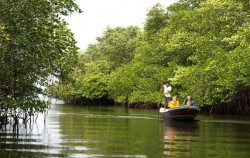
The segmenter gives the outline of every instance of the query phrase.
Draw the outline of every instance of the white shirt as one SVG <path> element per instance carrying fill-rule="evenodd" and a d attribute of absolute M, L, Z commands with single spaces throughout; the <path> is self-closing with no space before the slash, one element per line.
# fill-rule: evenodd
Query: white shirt
<path fill-rule="evenodd" d="M 167 97 L 171 97 L 170 93 L 172 89 L 172 87 L 170 86 L 167 87 L 166 85 L 163 85 L 164 91 L 164 95 Z"/>

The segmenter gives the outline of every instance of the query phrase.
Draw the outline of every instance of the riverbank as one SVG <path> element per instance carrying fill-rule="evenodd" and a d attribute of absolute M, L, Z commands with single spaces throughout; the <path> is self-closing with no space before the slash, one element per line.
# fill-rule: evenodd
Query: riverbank
<path fill-rule="evenodd" d="M 247 101 L 243 104 L 240 102 L 237 103 L 236 101 L 233 103 L 229 103 L 210 105 L 199 105 L 200 109 L 201 109 L 201 113 L 208 114 L 232 114 L 249 115 L 250 117 L 250 106 Z M 128 104 L 126 103 L 114 103 L 114 101 L 105 99 L 104 98 L 100 99 L 85 99 L 81 98 L 67 103 L 68 104 L 82 105 L 86 106 L 91 105 L 111 105 L 122 106 L 127 108 L 136 109 L 160 109 L 158 108 L 162 105 L 161 104 L 153 103 L 147 103 L 141 102 Z"/>
<path fill-rule="evenodd" d="M 201 113 L 208 114 L 235 114 L 246 115 L 250 116 L 250 105 L 239 105 L 235 104 L 235 105 L 229 103 L 225 104 L 227 103 L 223 104 L 211 105 L 203 105 L 199 106 L 201 110 Z M 158 105 L 155 103 L 148 103 L 150 104 L 142 103 L 133 103 L 135 104 L 125 105 L 130 108 L 148 109 L 155 109 L 160 107 L 162 105 Z"/>
<path fill-rule="evenodd" d="M 250 116 L 250 106 L 248 105 L 241 106 L 237 105 L 227 104 L 222 104 L 218 105 L 209 105 L 201 107 L 201 113 L 206 113 L 213 114 L 211 113 L 218 114 L 235 114 L 246 115 Z"/>
<path fill-rule="evenodd" d="M 246 115 L 250 115 L 250 86 L 246 86 L 248 87 L 243 88 L 237 92 L 231 102 L 224 103 L 220 103 L 212 105 L 201 104 L 199 105 L 201 109 L 201 113 L 218 114 L 235 114 Z M 69 102 L 64 102 L 68 104 L 87 105 L 112 105 L 123 106 L 128 108 L 147 109 L 157 109 L 162 105 L 155 103 L 151 102 L 145 103 L 146 102 L 129 103 L 131 104 L 125 103 L 116 103 L 111 99 L 107 96 L 104 97 L 96 99 L 89 99 L 81 97 L 73 97 L 75 98 L 67 101 Z"/>

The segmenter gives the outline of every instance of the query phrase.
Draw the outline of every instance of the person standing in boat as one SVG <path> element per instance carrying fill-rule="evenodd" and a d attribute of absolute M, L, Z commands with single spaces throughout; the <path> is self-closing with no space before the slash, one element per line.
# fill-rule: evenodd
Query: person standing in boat
<path fill-rule="evenodd" d="M 174 108 L 179 106 L 179 101 L 177 100 L 177 96 L 174 96 L 172 100 L 172 101 L 169 102 L 168 105 L 169 108 Z"/>
<path fill-rule="evenodd" d="M 192 97 L 191 96 L 187 96 L 187 97 L 184 101 L 182 105 L 185 106 L 189 106 L 187 107 L 191 106 L 194 106 L 195 104 L 195 103 Z"/>
<path fill-rule="evenodd" d="M 162 81 L 161 84 L 161 85 L 163 88 L 164 103 L 164 105 L 163 103 L 164 109 L 166 109 L 168 104 L 171 100 L 171 96 L 172 86 L 171 88 L 170 83 L 168 80 L 166 83 L 165 81 L 165 85 Z"/>

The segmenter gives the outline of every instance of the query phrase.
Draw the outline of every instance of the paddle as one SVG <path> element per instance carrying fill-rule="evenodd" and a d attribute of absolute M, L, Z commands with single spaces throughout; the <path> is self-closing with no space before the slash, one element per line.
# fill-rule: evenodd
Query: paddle
<path fill-rule="evenodd" d="M 160 109 L 163 105 L 164 106 L 165 101 L 164 94 L 164 92 L 162 95 L 162 88 L 164 84 L 162 79 L 160 82 L 159 88 L 158 86 L 158 91 L 160 91 L 160 95 L 163 96 L 164 101 L 162 105 L 160 104 L 161 103 L 157 104 L 158 114 L 158 119 L 159 117 Z"/>

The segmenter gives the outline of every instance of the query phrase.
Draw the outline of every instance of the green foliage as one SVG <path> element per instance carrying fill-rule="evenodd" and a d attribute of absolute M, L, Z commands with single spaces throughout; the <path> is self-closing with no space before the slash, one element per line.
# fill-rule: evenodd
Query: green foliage
<path fill-rule="evenodd" d="M 20 1 L 8 0 L 1 0 L 0 11 L 0 84 L 0 105 L 1 109 L 10 108 L 26 110 L 33 108 L 40 112 L 46 110 L 47 105 L 43 101 L 39 101 L 38 94 L 43 92 L 42 86 L 48 86 L 49 82 L 47 79 L 49 75 L 55 75 L 66 76 L 65 73 L 69 70 L 65 67 L 76 58 L 77 49 L 73 35 L 67 27 L 66 22 L 60 17 L 63 15 L 67 15 L 74 11 L 79 11 L 78 7 L 73 0 L 51 0 L 47 1 L 41 0 L 24 0 Z"/>
<path fill-rule="evenodd" d="M 197 101 L 207 105 L 218 104 L 226 102 L 231 102 L 239 89 L 249 86 L 249 63 L 250 27 L 249 22 L 250 18 L 249 9 L 250 5 L 248 1 L 244 1 L 224 0 L 220 1 L 208 0 L 181 0 L 166 8 L 157 3 L 148 13 L 143 30 L 133 27 L 124 28 L 106 29 L 102 37 L 99 37 L 97 43 L 89 46 L 88 50 L 79 58 L 79 64 L 74 70 L 71 84 L 76 95 L 80 95 L 89 98 L 98 98 L 105 95 L 119 103 L 162 103 L 161 92 L 162 90 L 159 84 L 161 80 L 168 80 L 172 81 L 173 90 L 172 95 L 179 95 L 180 100 L 188 95 L 192 95 Z"/>
<path fill-rule="evenodd" d="M 136 47 L 136 40 L 137 34 L 139 30 L 137 27 L 131 26 L 130 27 L 124 28 L 120 27 L 114 28 L 107 28 L 104 32 L 103 36 L 98 38 L 97 37 L 98 42 L 99 54 L 101 56 L 100 58 L 107 60 L 111 65 L 111 69 L 115 69 L 123 64 L 130 62 L 133 57 L 134 56 L 133 51 Z"/>
<path fill-rule="evenodd" d="M 152 34 L 156 33 L 160 30 L 168 25 L 168 14 L 166 14 L 166 10 L 159 4 L 157 4 L 151 8 L 147 15 L 147 20 L 146 18 L 145 26 L 144 28 L 146 33 Z"/>
<path fill-rule="evenodd" d="M 53 93 L 57 96 L 61 96 L 63 100 L 68 101 L 73 98 L 78 98 L 97 99 L 108 98 L 109 94 L 109 87 L 107 86 L 111 77 L 111 73 L 113 72 L 121 66 L 130 62 L 134 56 L 133 52 L 136 47 L 136 39 L 139 28 L 131 26 L 126 28 L 119 27 L 115 28 L 107 28 L 104 33 L 102 37 L 97 37 L 97 43 L 89 46 L 89 47 L 86 51 L 79 55 L 79 60 L 72 73 L 70 73 L 70 78 L 68 83 L 59 84 L 53 88 Z M 62 87 L 66 87 L 70 89 L 70 93 L 59 89 L 65 89 Z"/>
<path fill-rule="evenodd" d="M 191 94 L 200 101 L 205 104 L 217 104 L 223 102 L 229 102 L 237 90 L 236 87 L 241 86 L 243 87 L 249 85 L 249 74 L 242 75 L 241 72 L 248 72 L 249 68 L 249 63 L 245 62 L 245 60 L 249 60 L 249 52 L 247 55 L 247 46 L 241 47 L 242 43 L 249 45 L 249 41 L 244 40 L 248 33 L 245 28 L 244 34 L 240 32 L 249 24 L 244 22 L 250 21 L 248 17 L 249 13 L 244 11 L 243 4 L 232 1 L 222 1 L 218 2 L 212 1 L 207 1 L 203 3 L 202 2 L 200 7 L 192 11 L 193 16 L 189 16 L 195 18 L 195 15 L 202 15 L 201 23 L 191 23 L 188 25 L 193 27 L 193 29 L 189 28 L 185 31 L 192 33 L 192 30 L 201 26 L 201 31 L 193 32 L 196 36 L 196 41 L 192 44 L 195 50 L 189 58 L 193 63 L 192 66 L 184 67 L 180 67 L 174 78 L 175 83 L 181 84 L 184 90 L 180 92 L 183 95 Z M 237 38 L 243 39 L 242 41 L 238 39 Z M 185 20 L 192 21 L 187 19 Z"/>

